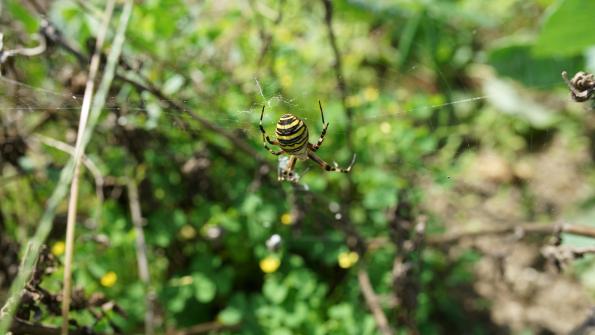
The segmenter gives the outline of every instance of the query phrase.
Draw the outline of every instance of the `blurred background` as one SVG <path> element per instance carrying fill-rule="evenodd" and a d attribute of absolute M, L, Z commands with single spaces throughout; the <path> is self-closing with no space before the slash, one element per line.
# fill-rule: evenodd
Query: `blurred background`
<path fill-rule="evenodd" d="M 60 325 L 69 183 L 60 177 L 74 150 L 92 53 L 100 58 L 94 105 L 99 119 L 89 122 L 89 141 L 81 169 L 74 251 L 70 334 L 109 334 L 531 334 L 584 333 L 590 323 L 595 293 L 595 239 L 595 117 L 592 98 L 575 102 L 560 72 L 595 71 L 595 2 L 584 0 L 425 1 L 287 0 L 203 1 L 181 0 L 116 1 L 101 51 L 95 46 L 111 0 L 4 0 L 0 6 L 2 40 L 0 91 L 0 305 L 22 298 L 11 324 L 15 334 L 56 334 Z M 297 183 L 277 180 L 278 170 L 287 164 L 286 157 L 267 153 L 258 127 L 261 109 L 266 106 L 262 124 L 270 136 L 280 116 L 289 112 L 305 120 L 313 144 L 322 130 L 318 100 L 330 125 L 318 156 L 346 167 L 355 153 L 358 157 L 350 174 L 326 172 L 310 160 L 296 163 Z M 37 256 L 35 242 L 44 246 L 23 290 L 15 279 L 24 256 Z M 587 79 L 578 89 L 592 95 L 594 84 Z M 116 33 L 125 18 L 130 18 L 124 35 Z M 115 78 L 102 86 L 113 65 Z"/>

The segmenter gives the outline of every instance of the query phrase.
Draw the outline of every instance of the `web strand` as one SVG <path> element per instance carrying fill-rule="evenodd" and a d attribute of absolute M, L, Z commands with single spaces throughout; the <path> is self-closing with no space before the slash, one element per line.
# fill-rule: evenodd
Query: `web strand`
<path fill-rule="evenodd" d="M 23 88 L 31 92 L 35 92 L 34 98 L 21 94 L 17 96 L 9 96 L 9 93 L 0 91 L 0 97 L 14 100 L 13 104 L 5 103 L 0 105 L 0 110 L 7 111 L 24 111 L 31 113 L 42 111 L 63 112 L 75 111 L 81 109 L 82 96 L 73 94 L 69 92 L 62 92 L 35 86 L 8 78 L 0 76 L 0 86 Z M 382 113 L 374 115 L 363 115 L 356 112 L 355 121 L 365 124 L 395 120 L 405 115 L 419 111 L 434 111 L 451 106 L 478 102 L 489 99 L 490 95 L 481 95 L 433 105 L 421 106 L 391 113 Z M 262 103 L 255 103 L 247 109 L 238 110 L 225 116 L 208 116 L 208 119 L 223 127 L 237 129 L 244 132 L 249 132 L 254 129 L 255 117 Z M 306 110 L 310 113 L 315 109 L 308 106 L 301 106 L 292 99 L 288 99 L 279 94 L 273 95 L 268 98 L 259 80 L 254 78 L 258 94 L 262 99 L 264 104 L 268 106 L 281 107 L 286 110 L 291 110 L 297 115 Z M 148 107 L 142 107 L 143 103 L 136 98 L 127 98 L 123 101 L 117 96 L 111 96 L 108 100 L 104 109 L 113 111 L 124 110 L 132 113 L 123 118 L 136 117 L 142 113 L 148 116 L 152 113 Z M 187 121 L 192 121 L 192 118 L 188 115 L 170 111 L 162 107 L 160 113 L 170 117 L 175 116 Z M 548 88 L 554 86 L 563 86 L 564 82 L 556 82 L 548 85 L 542 85 L 536 88 Z M 167 100 L 159 99 L 150 99 L 164 107 Z M 57 103 L 51 103 L 49 97 L 62 99 Z M 192 129 L 183 129 L 173 123 L 174 127 L 186 131 L 192 131 Z M 43 100 L 49 100 L 46 104 Z"/>

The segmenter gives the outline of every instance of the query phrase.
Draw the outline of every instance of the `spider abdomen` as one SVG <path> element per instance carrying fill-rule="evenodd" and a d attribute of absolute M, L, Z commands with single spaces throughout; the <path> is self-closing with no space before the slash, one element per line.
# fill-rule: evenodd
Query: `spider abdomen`
<path fill-rule="evenodd" d="M 299 155 L 305 152 L 307 148 L 308 140 L 309 136 L 307 127 L 302 120 L 291 114 L 284 114 L 278 121 L 275 132 L 281 148 L 284 151 L 289 154 L 295 155 Z"/>

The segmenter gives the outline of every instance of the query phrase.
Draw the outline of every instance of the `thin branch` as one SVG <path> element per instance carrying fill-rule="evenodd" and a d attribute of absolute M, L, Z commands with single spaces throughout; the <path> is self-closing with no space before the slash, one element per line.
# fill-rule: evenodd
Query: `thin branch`
<path fill-rule="evenodd" d="M 396 310 L 396 323 L 406 328 L 410 334 L 418 334 L 415 315 L 418 304 L 418 295 L 421 289 L 420 285 L 421 279 L 421 253 L 423 252 L 425 236 L 425 217 L 416 218 L 411 200 L 406 191 L 399 191 L 397 205 L 389 212 L 388 217 L 389 235 L 395 248 L 395 254 L 393 262 L 392 275 L 392 285 L 394 298 L 401 303 Z"/>
<path fill-rule="evenodd" d="M 338 89 L 341 96 L 341 101 L 347 117 L 347 124 L 346 135 L 348 139 L 348 145 L 350 150 L 353 151 L 353 145 L 351 133 L 352 133 L 353 119 L 353 108 L 347 104 L 348 92 L 348 88 L 343 71 L 342 62 L 342 55 L 339 49 L 335 33 L 333 29 L 333 7 L 332 0 L 322 0 L 325 10 L 325 22 L 330 42 L 334 57 L 334 61 L 333 65 Z"/>
<path fill-rule="evenodd" d="M 358 270 L 358 279 L 360 288 L 368 306 L 370 309 L 375 320 L 377 326 L 380 332 L 384 335 L 392 335 L 393 332 L 389 325 L 385 314 L 380 305 L 379 300 L 372 287 L 369 276 L 366 270 L 363 267 Z"/>
<path fill-rule="evenodd" d="M 241 151 L 260 162 L 266 162 L 272 170 L 273 167 L 263 156 L 260 152 L 251 147 L 248 142 L 219 126 L 189 109 L 183 104 L 170 98 L 151 81 L 137 73 L 136 75 L 140 77 L 143 82 L 132 78 L 125 74 L 117 71 L 115 78 L 124 82 L 132 85 L 139 90 L 148 92 L 161 101 L 168 107 L 176 111 L 181 114 L 187 114 L 193 119 L 200 123 L 202 127 L 212 132 L 223 136 Z M 82 65 L 87 62 L 87 57 L 81 52 L 72 46 L 67 42 L 53 25 L 46 21 L 42 33 L 51 41 L 76 57 Z M 187 122 L 181 120 L 177 120 L 186 126 Z M 37 14 L 43 15 L 42 12 Z"/>
<path fill-rule="evenodd" d="M 481 229 L 476 231 L 470 231 L 451 233 L 435 236 L 428 237 L 427 243 L 430 245 L 447 245 L 452 244 L 464 239 L 471 239 L 481 237 L 505 235 L 515 233 L 522 237 L 524 234 L 554 234 L 557 228 L 563 233 L 595 238 L 595 227 L 575 224 L 549 225 L 532 223 L 519 225 Z"/>
<path fill-rule="evenodd" d="M 11 326 L 10 331 L 15 334 L 42 335 L 58 335 L 61 333 L 61 329 L 57 327 L 53 327 L 40 324 L 35 324 L 21 319 L 15 318 Z M 71 331 L 71 335 L 98 335 L 100 334 L 95 332 L 91 332 L 86 328 L 78 328 Z"/>
<path fill-rule="evenodd" d="M 154 334 L 154 312 L 153 308 L 154 304 L 154 293 L 151 288 L 149 268 L 147 257 L 147 250 L 143 228 L 143 224 L 144 220 L 142 216 L 138 192 L 138 188 L 135 181 L 131 178 L 127 181 L 127 184 L 129 203 L 132 221 L 135 229 L 136 247 L 136 251 L 139 274 L 141 280 L 145 286 L 146 293 L 145 300 L 146 307 L 145 316 L 145 335 L 150 335 Z"/>
<path fill-rule="evenodd" d="M 134 86 L 150 93 L 163 102 L 170 108 L 182 114 L 188 114 L 193 119 L 197 121 L 205 128 L 228 139 L 234 146 L 255 159 L 261 162 L 265 162 L 266 161 L 260 152 L 251 147 L 248 142 L 219 126 L 215 124 L 193 111 L 188 109 L 181 103 L 171 99 L 156 86 L 149 82 L 145 84 L 139 82 L 125 75 L 118 74 L 117 78 Z"/>
<path fill-rule="evenodd" d="M 103 14 L 101 11 L 92 4 L 87 1 L 81 0 L 75 0 L 76 3 L 83 9 L 90 13 L 92 18 L 101 18 Z"/>
<path fill-rule="evenodd" d="M 550 245 L 542 248 L 541 253 L 542 251 L 543 256 L 553 262 L 553 263 L 560 272 L 563 268 L 563 266 L 575 260 L 582 258 L 586 255 L 591 254 L 595 254 L 595 246 L 581 247 L 577 247 L 562 245 Z"/>
<path fill-rule="evenodd" d="M 239 328 L 240 324 L 232 325 L 226 325 L 221 323 L 217 321 L 211 321 L 213 322 L 208 322 L 195 325 L 185 329 L 170 331 L 167 332 L 167 335 L 195 335 L 208 333 L 213 332 L 218 332 L 226 330 L 234 330 Z"/>
<path fill-rule="evenodd" d="M 491 227 L 470 231 L 465 231 L 449 233 L 439 235 L 427 236 L 425 244 L 436 247 L 446 247 L 460 242 L 466 240 L 474 240 L 479 238 L 492 237 L 496 237 L 506 235 L 514 235 L 519 239 L 529 236 L 542 235 L 556 235 L 562 233 L 592 238 L 595 238 L 595 227 L 577 224 L 550 224 L 529 223 L 500 227 Z M 388 238 L 383 236 L 374 238 L 370 240 L 367 246 L 368 250 L 372 251 L 386 247 L 391 243 Z"/>
<path fill-rule="evenodd" d="M 70 190 L 70 196 L 67 215 L 66 246 L 65 253 L 63 285 L 62 318 L 62 322 L 61 335 L 68 335 L 69 319 L 69 314 L 71 295 L 72 281 L 72 264 L 74 249 L 74 240 L 76 221 L 79 179 L 80 175 L 80 165 L 84 151 L 83 138 L 89 117 L 94 90 L 95 80 L 99 68 L 100 62 L 101 50 L 108 30 L 115 3 L 115 0 L 109 0 L 106 5 L 101 28 L 96 41 L 95 51 L 91 58 L 90 66 L 82 104 L 74 155 L 74 172 Z"/>
<path fill-rule="evenodd" d="M 98 198 L 100 207 L 103 202 L 104 198 L 103 189 L 104 184 L 105 184 L 103 175 L 95 162 L 87 156 L 88 155 L 83 154 L 82 161 L 86 168 L 90 171 L 94 178 L 95 182 L 96 190 L 96 194 Z M 68 144 L 64 142 L 42 135 L 38 134 L 34 134 L 32 138 L 46 145 L 61 151 L 73 156 L 75 151 L 75 148 Z"/>
<path fill-rule="evenodd" d="M 257 24 L 259 24 L 259 32 L 261 39 L 261 47 L 257 62 L 256 63 L 258 68 L 260 69 L 263 63 L 268 52 L 271 48 L 273 43 L 273 33 L 267 32 L 261 19 L 257 20 Z M 283 8 L 285 0 L 279 0 L 278 5 L 277 15 L 273 22 L 273 28 L 277 27 L 281 22 L 283 18 Z M 249 1 L 249 3 L 255 13 L 259 13 L 258 12 L 257 4 L 261 4 L 261 2 Z"/>

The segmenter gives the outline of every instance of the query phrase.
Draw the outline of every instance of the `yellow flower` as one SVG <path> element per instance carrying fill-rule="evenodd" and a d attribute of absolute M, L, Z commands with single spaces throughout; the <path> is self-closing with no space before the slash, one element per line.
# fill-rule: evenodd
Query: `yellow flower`
<path fill-rule="evenodd" d="M 117 275 L 115 272 L 111 271 L 103 275 L 100 280 L 101 285 L 105 287 L 113 287 L 117 281 Z"/>
<path fill-rule="evenodd" d="M 276 271 L 279 267 L 281 263 L 280 259 L 278 257 L 274 256 L 267 256 L 266 258 L 262 259 L 259 263 L 259 265 L 261 269 L 264 273 L 272 273 Z"/>
<path fill-rule="evenodd" d="M 281 28 L 277 29 L 277 38 L 280 42 L 285 43 L 293 42 L 294 40 L 292 33 L 289 29 L 286 29 Z"/>
<path fill-rule="evenodd" d="M 346 104 L 350 107 L 357 107 L 361 105 L 361 100 L 359 96 L 353 95 L 355 96 L 351 96 L 347 97 L 346 102 Z"/>
<path fill-rule="evenodd" d="M 291 85 L 293 81 L 292 77 L 289 75 L 283 75 L 281 78 L 281 82 L 282 86 L 287 87 L 291 86 Z"/>
<path fill-rule="evenodd" d="M 193 283 L 193 278 L 190 276 L 184 276 L 179 279 L 179 286 L 185 286 L 189 285 Z"/>
<path fill-rule="evenodd" d="M 196 235 L 196 231 L 194 227 L 190 225 L 187 224 L 183 226 L 182 227 L 179 232 L 179 235 L 182 239 L 187 240 L 193 239 Z"/>
<path fill-rule="evenodd" d="M 59 242 L 54 243 L 51 249 L 52 254 L 56 256 L 61 256 L 65 251 L 65 243 L 61 241 L 57 241 Z"/>
<path fill-rule="evenodd" d="M 281 216 L 281 223 L 285 225 L 290 225 L 294 223 L 294 218 L 292 214 L 290 213 L 286 213 Z"/>
<path fill-rule="evenodd" d="M 363 94 L 366 101 L 371 102 L 377 100 L 379 96 L 379 92 L 377 88 L 373 87 L 368 87 L 364 90 Z"/>
<path fill-rule="evenodd" d="M 380 124 L 380 129 L 382 133 L 386 134 L 390 133 L 391 129 L 391 125 L 387 122 L 385 121 Z"/>
<path fill-rule="evenodd" d="M 358 261 L 359 257 L 359 256 L 356 252 L 350 251 L 352 252 L 343 252 L 338 255 L 338 263 L 340 267 L 346 269 L 352 267 Z"/>

